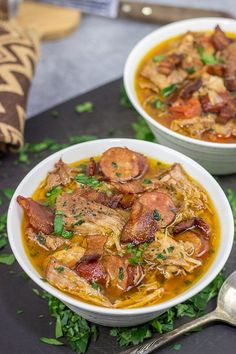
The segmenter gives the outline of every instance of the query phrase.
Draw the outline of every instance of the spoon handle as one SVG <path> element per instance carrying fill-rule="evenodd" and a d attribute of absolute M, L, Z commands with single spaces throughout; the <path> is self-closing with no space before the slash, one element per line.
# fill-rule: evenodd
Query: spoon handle
<path fill-rule="evenodd" d="M 148 354 L 153 352 L 154 350 L 171 341 L 187 332 L 189 332 L 197 328 L 206 324 L 220 319 L 219 314 L 217 311 L 213 311 L 209 313 L 192 321 L 181 326 L 172 331 L 161 336 L 155 339 L 151 339 L 147 341 L 145 341 L 145 343 L 121 352 L 118 354 Z"/>

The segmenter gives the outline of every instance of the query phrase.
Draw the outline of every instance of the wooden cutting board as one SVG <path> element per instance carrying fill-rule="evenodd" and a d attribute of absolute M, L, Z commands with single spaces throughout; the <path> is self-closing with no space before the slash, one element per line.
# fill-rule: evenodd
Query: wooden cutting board
<path fill-rule="evenodd" d="M 78 26 L 80 22 L 81 17 L 81 13 L 76 9 L 55 6 L 55 5 L 34 2 L 32 1 L 23 1 L 19 7 L 19 11 L 17 17 L 17 21 L 21 26 L 34 28 L 39 33 L 41 40 L 50 40 L 62 38 L 70 33 L 75 30 Z"/>

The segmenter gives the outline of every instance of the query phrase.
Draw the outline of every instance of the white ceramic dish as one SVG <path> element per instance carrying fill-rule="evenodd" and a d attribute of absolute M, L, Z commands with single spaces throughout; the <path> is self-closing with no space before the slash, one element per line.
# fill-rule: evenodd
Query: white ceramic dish
<path fill-rule="evenodd" d="M 126 62 L 124 72 L 124 83 L 127 94 L 133 105 L 140 114 L 146 121 L 156 137 L 159 143 L 165 145 L 183 153 L 194 159 L 207 169 L 210 173 L 222 175 L 236 172 L 236 143 L 226 144 L 202 141 L 185 136 L 170 130 L 154 120 L 142 107 L 138 100 L 134 87 L 135 76 L 138 66 L 147 52 L 154 47 L 167 39 L 184 33 L 189 30 L 194 31 L 201 31 L 214 29 L 217 24 L 225 31 L 236 33 L 236 21 L 232 19 L 214 18 L 201 18 L 197 19 L 193 19 L 176 22 L 162 27 L 151 33 L 138 42 L 129 55 Z"/>
<path fill-rule="evenodd" d="M 211 282 L 223 267 L 229 256 L 232 246 L 234 230 L 232 213 L 226 197 L 224 193 L 216 181 L 207 171 L 194 161 L 180 153 L 163 146 L 156 144 L 139 140 L 127 139 L 103 139 L 75 145 L 60 151 L 50 156 L 41 162 L 28 173 L 19 185 L 13 196 L 9 207 L 7 224 L 9 241 L 13 252 L 18 262 L 31 279 L 42 288 L 62 301 L 73 310 L 85 318 L 93 322 L 109 326 L 129 326 L 143 323 L 154 318 L 171 307 L 188 299 L 200 291 Z M 167 163 L 172 163 L 177 162 L 181 163 L 185 170 L 207 190 L 214 204 L 220 219 L 221 231 L 221 239 L 219 249 L 215 259 L 213 263 L 204 275 L 194 286 L 172 299 L 153 306 L 134 309 L 110 309 L 88 304 L 75 299 L 51 286 L 47 283 L 41 280 L 40 275 L 32 265 L 26 253 L 22 242 L 21 227 L 23 213 L 16 200 L 17 195 L 31 196 L 40 183 L 46 176 L 48 171 L 52 169 L 56 161 L 60 158 L 69 163 L 96 155 L 99 155 L 112 146 L 124 146 Z"/>

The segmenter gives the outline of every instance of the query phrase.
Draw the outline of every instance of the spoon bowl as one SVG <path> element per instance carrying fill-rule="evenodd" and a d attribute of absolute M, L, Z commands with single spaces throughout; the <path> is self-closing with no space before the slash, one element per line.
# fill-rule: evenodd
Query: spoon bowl
<path fill-rule="evenodd" d="M 216 311 L 220 313 L 220 314 L 223 318 L 221 319 L 232 325 L 236 326 L 236 271 L 235 271 L 226 279 L 221 288 L 218 296 L 217 307 Z"/>
<path fill-rule="evenodd" d="M 195 329 L 210 323 L 218 321 L 226 323 L 233 326 L 236 326 L 236 270 L 225 280 L 218 294 L 217 307 L 215 310 L 207 314 L 181 326 L 161 336 L 146 341 L 142 344 L 132 348 L 125 351 L 120 352 L 120 354 L 147 354 L 151 353 L 155 350 L 180 336 Z"/>

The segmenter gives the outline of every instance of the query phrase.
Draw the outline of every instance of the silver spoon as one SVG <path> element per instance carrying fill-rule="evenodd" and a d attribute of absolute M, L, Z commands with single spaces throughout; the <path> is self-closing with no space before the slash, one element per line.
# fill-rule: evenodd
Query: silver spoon
<path fill-rule="evenodd" d="M 217 321 L 221 321 L 233 326 L 236 326 L 236 271 L 234 271 L 225 281 L 222 286 L 218 295 L 217 306 L 215 310 L 203 316 L 183 325 L 178 328 L 155 339 L 151 339 L 147 341 L 143 344 L 137 346 L 121 352 L 118 354 L 147 354 L 151 353 L 163 345 L 171 341 L 184 334 L 209 323 Z"/>

